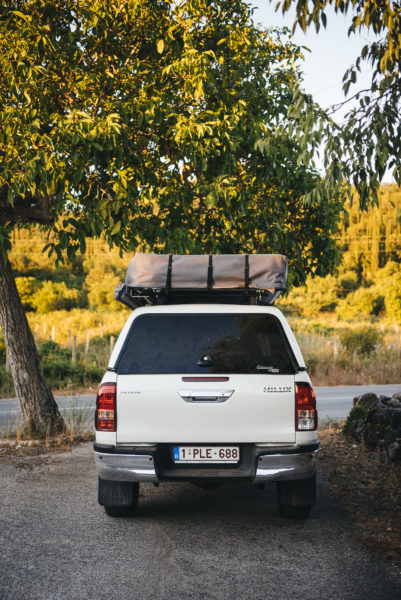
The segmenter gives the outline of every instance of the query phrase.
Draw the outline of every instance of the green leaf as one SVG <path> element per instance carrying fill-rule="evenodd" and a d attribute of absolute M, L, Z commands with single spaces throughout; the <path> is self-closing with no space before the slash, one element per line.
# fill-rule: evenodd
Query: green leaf
<path fill-rule="evenodd" d="M 111 236 L 113 236 L 120 232 L 121 228 L 121 222 L 119 221 L 117 221 L 112 229 L 110 233 Z"/>

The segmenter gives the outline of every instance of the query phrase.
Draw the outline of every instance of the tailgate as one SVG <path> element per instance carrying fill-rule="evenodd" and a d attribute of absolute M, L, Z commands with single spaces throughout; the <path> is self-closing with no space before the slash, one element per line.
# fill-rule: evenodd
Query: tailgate
<path fill-rule="evenodd" d="M 270 375 L 266 374 L 248 375 L 227 375 L 227 381 L 195 382 L 184 382 L 182 376 L 169 374 L 145 375 L 120 374 L 117 378 L 117 443 L 282 443 L 295 443 L 295 408 L 294 375 Z"/>

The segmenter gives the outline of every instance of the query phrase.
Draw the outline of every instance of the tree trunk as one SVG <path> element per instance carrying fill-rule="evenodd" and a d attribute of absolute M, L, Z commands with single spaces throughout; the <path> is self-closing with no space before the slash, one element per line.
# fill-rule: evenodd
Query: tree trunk
<path fill-rule="evenodd" d="M 3 334 L 17 398 L 19 402 L 24 423 L 24 430 L 34 435 L 54 434 L 65 430 L 65 425 L 51 391 L 45 381 L 37 350 L 17 289 L 13 273 L 7 255 L 0 252 L 0 324 Z"/>

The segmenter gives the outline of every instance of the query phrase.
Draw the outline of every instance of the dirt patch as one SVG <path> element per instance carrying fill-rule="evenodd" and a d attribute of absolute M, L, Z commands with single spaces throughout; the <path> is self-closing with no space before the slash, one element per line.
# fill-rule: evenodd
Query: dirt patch
<path fill-rule="evenodd" d="M 59 453 L 71 450 L 75 446 L 81 443 L 94 440 L 94 434 L 90 432 L 83 432 L 79 434 L 63 435 L 53 438 L 47 438 L 43 440 L 33 439 L 10 439 L 0 440 L 0 456 L 38 456 L 50 453 Z"/>
<path fill-rule="evenodd" d="M 392 464 L 384 464 L 375 452 L 367 450 L 364 445 L 349 441 L 342 436 L 339 430 L 333 429 L 319 431 L 320 445 L 320 466 L 335 496 L 351 518 L 355 535 L 360 541 L 384 555 L 399 571 L 401 568 L 401 468 Z"/>

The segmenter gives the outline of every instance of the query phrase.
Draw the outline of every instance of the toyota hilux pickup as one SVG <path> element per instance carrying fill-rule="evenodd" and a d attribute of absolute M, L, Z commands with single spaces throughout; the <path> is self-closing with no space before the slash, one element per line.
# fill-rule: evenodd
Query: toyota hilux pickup
<path fill-rule="evenodd" d="M 283 314 L 275 307 L 263 302 L 263 291 L 256 287 L 260 302 L 240 304 L 228 293 L 217 301 L 212 292 L 213 279 L 209 271 L 208 290 L 198 303 L 184 300 L 182 294 L 160 302 L 162 288 L 140 286 L 140 305 L 132 312 L 117 341 L 98 391 L 95 416 L 96 436 L 94 447 L 95 462 L 99 478 L 98 500 L 110 517 L 133 516 L 137 507 L 140 482 L 189 482 L 207 486 L 232 481 L 247 481 L 255 484 L 276 483 L 278 508 L 280 516 L 306 519 L 316 499 L 316 471 L 318 452 L 316 400 L 299 346 Z M 252 272 L 247 274 L 246 291 L 251 290 Z M 152 292 L 160 300 L 146 306 Z M 170 295 L 175 281 L 165 282 Z M 135 307 L 139 301 L 131 291 Z"/>

